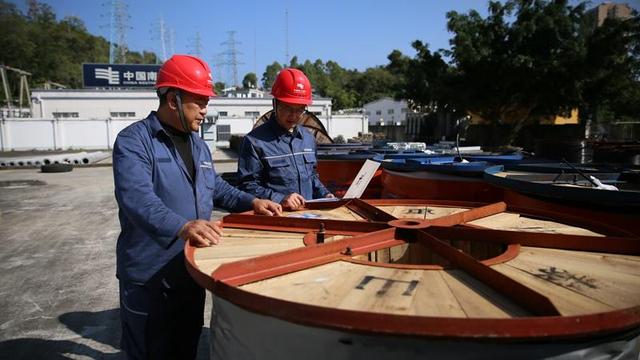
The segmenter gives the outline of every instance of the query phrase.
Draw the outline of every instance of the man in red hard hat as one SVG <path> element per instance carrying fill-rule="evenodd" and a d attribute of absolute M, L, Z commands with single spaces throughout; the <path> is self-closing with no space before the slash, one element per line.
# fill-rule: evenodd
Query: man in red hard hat
<path fill-rule="evenodd" d="M 312 103 L 312 91 L 310 82 L 303 72 L 294 68 L 284 68 L 278 75 L 272 87 L 274 113 L 268 120 L 245 136 L 238 163 L 238 176 L 241 189 L 264 199 L 270 199 L 290 209 L 297 209 L 303 207 L 306 200 L 317 198 L 330 198 L 334 197 L 320 181 L 317 171 L 316 148 L 315 138 L 309 131 L 298 123 L 306 111 L 306 107 Z"/>
<path fill-rule="evenodd" d="M 222 232 L 219 222 L 210 221 L 214 204 L 235 211 L 244 211 L 252 208 L 256 213 L 268 215 L 281 215 L 281 205 L 268 200 L 262 200 L 229 185 L 215 172 L 210 151 L 197 132 L 206 115 L 209 98 L 213 96 L 211 72 L 207 64 L 199 58 L 186 55 L 174 55 L 160 69 L 156 84 L 160 106 L 145 119 L 128 126 L 119 133 L 114 146 L 113 159 L 115 194 L 118 205 L 121 230 L 117 244 L 117 276 L 119 280 L 122 330 L 121 346 L 130 359 L 194 359 L 197 353 L 197 346 L 203 323 L 205 293 L 187 273 L 183 249 L 185 240 L 198 247 L 212 246 L 220 241 Z"/>

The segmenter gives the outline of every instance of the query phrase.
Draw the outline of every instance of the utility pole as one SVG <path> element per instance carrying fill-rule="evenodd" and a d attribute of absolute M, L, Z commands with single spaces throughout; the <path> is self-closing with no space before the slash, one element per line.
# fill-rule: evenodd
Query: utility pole
<path fill-rule="evenodd" d="M 288 67 L 290 62 L 289 49 L 289 37 L 288 16 L 288 5 L 285 9 L 285 67 Z"/>

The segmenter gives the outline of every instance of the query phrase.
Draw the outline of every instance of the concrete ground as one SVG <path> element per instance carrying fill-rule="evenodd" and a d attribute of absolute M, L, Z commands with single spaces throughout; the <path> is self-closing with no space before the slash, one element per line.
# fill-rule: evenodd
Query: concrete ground
<path fill-rule="evenodd" d="M 119 228 L 111 167 L 107 163 L 97 167 L 78 167 L 67 173 L 41 173 L 39 169 L 1 170 L 0 178 L 0 359 L 124 359 L 123 353 L 119 349 L 120 328 L 117 280 L 115 276 L 115 249 Z M 208 297 L 205 313 L 205 326 L 201 337 L 198 359 L 208 359 L 208 331 L 211 301 Z M 218 173 L 235 171 L 236 165 L 232 158 L 224 159 L 225 154 L 217 154 L 216 159 L 224 158 L 216 166 Z"/>

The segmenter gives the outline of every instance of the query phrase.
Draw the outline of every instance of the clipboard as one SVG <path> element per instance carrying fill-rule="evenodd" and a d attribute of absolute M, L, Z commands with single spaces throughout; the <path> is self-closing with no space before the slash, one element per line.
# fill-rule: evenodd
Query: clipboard
<path fill-rule="evenodd" d="M 308 200 L 304 201 L 307 203 L 339 201 L 337 200 L 347 199 L 360 198 L 364 192 L 380 165 L 379 162 L 367 159 L 352 182 L 342 199 L 336 198 L 324 198 Z"/>

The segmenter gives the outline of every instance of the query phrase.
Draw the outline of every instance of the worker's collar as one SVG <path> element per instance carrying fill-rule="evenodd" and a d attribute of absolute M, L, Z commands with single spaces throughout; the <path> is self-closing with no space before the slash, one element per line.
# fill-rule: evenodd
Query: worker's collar
<path fill-rule="evenodd" d="M 190 133 L 186 133 L 183 131 L 181 131 L 168 124 L 164 123 L 160 120 L 161 125 L 166 133 L 170 136 L 175 137 L 188 138 L 190 135 Z"/>
<path fill-rule="evenodd" d="M 185 133 L 178 130 L 168 125 L 161 122 L 156 111 L 152 111 L 150 115 L 151 120 L 149 124 L 151 128 L 152 133 L 156 136 L 161 133 L 167 136 L 175 135 L 180 136 L 192 136 L 192 133 Z"/>
<path fill-rule="evenodd" d="M 276 116 L 274 112 L 269 119 L 268 122 L 274 131 L 279 137 L 284 136 L 289 136 L 301 138 L 302 136 L 300 129 L 301 125 L 296 123 L 296 126 L 289 130 L 283 128 L 277 121 Z"/>

